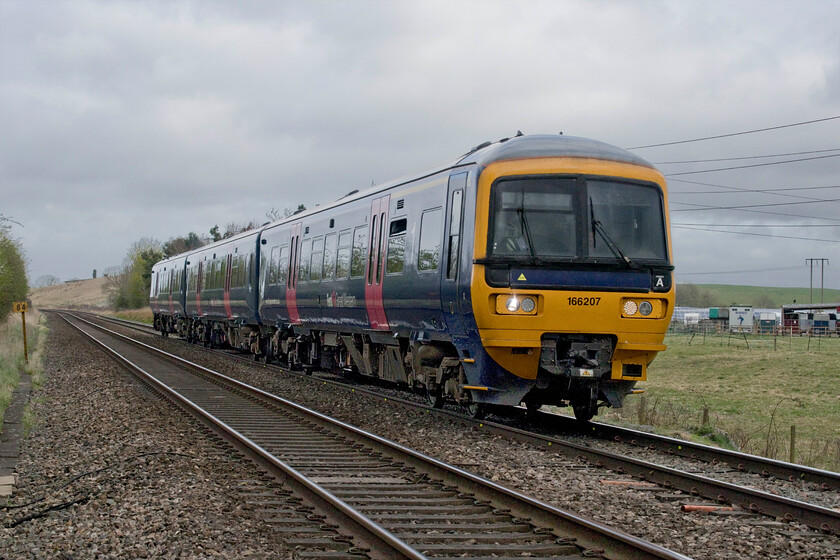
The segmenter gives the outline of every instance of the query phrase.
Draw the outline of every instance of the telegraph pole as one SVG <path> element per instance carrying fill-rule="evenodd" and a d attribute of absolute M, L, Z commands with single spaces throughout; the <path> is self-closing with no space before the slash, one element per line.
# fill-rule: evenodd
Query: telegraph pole
<path fill-rule="evenodd" d="M 820 293 L 820 303 L 824 302 L 823 294 L 824 274 L 824 268 L 825 264 L 830 264 L 828 259 L 824 258 L 806 258 L 806 264 L 810 264 L 810 303 L 813 303 L 813 270 L 815 261 L 820 263 L 821 278 Z"/>

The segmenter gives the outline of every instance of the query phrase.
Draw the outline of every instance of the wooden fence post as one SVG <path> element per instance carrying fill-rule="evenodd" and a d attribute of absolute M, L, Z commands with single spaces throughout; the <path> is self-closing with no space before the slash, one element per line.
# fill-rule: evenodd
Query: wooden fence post
<path fill-rule="evenodd" d="M 789 462 L 794 463 L 795 461 L 795 446 L 796 442 L 795 425 L 791 425 L 790 440 L 790 445 Z"/>
<path fill-rule="evenodd" d="M 640 400 L 638 414 L 639 419 L 639 423 L 643 425 L 646 423 L 646 400 L 645 395 L 641 395 Z"/>

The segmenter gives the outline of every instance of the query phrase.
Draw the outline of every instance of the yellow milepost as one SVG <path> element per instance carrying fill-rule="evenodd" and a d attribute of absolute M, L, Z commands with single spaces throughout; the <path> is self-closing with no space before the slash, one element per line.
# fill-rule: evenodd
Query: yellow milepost
<path fill-rule="evenodd" d="M 27 341 L 26 332 L 25 317 L 25 313 L 28 309 L 28 305 L 27 302 L 13 302 L 13 312 L 17 313 L 21 313 L 22 321 L 23 338 L 24 348 L 24 353 L 25 363 L 28 364 L 28 356 Z"/>

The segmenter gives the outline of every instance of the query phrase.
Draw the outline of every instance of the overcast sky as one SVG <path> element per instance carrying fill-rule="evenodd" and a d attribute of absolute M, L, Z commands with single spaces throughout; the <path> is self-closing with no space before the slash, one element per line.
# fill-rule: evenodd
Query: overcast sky
<path fill-rule="evenodd" d="M 484 141 L 523 133 L 556 133 L 593 138 L 626 148 L 727 134 L 840 116 L 840 0 L 766 2 L 418 1 L 68 2 L 0 0 L 0 214 L 23 224 L 13 229 L 29 256 L 30 281 L 49 274 L 66 281 L 121 264 L 130 245 L 146 236 L 162 241 L 193 231 L 205 236 L 213 225 L 266 219 L 268 210 L 331 202 L 351 190 L 423 170 L 453 158 Z M 840 139 L 840 119 L 758 133 L 632 151 L 655 163 L 669 178 L 677 282 L 809 286 L 808 258 L 826 258 L 825 287 L 840 289 L 840 156 Z M 808 161 L 684 175 L 678 173 L 816 157 Z M 678 164 L 668 162 L 776 155 L 799 154 L 769 158 Z"/>

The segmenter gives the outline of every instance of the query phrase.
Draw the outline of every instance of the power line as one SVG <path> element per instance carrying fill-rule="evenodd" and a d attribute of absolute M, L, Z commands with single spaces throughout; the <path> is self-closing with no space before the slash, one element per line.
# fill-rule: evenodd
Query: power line
<path fill-rule="evenodd" d="M 840 226 L 832 224 L 721 224 L 717 223 L 713 224 L 705 223 L 671 223 L 672 227 L 683 226 L 701 226 L 724 227 L 750 227 L 773 228 L 836 228 Z"/>
<path fill-rule="evenodd" d="M 752 236 L 786 239 L 802 240 L 833 243 L 840 243 L 840 240 L 836 239 L 830 239 L 810 238 L 790 236 L 786 236 L 767 234 L 763 234 L 748 232 L 743 232 L 722 230 L 718 230 L 706 228 L 679 226 L 671 226 L 675 229 L 680 229 L 721 233 Z"/>
<path fill-rule="evenodd" d="M 788 217 L 836 222 L 840 222 L 840 218 L 834 218 L 818 216 L 813 216 L 770 211 L 745 208 L 738 208 L 737 211 L 741 212 L 761 214 Z M 696 206 L 712 209 L 720 209 L 717 207 L 705 205 L 673 202 L 671 204 L 678 204 Z M 680 211 L 679 209 L 672 211 Z"/>
<path fill-rule="evenodd" d="M 801 190 L 796 188 L 776 189 L 751 189 L 718 185 L 719 188 L 728 189 L 727 191 L 697 191 L 671 192 L 671 196 L 689 194 L 712 194 L 716 195 L 725 194 L 770 194 L 774 196 L 810 201 L 823 202 L 827 200 L 825 199 L 793 194 L 787 194 L 787 191 L 794 190 Z M 840 186 L 836 186 L 831 188 L 840 188 Z"/>
<path fill-rule="evenodd" d="M 819 186 L 809 187 L 789 187 L 770 189 L 752 189 L 705 183 L 677 179 L 673 179 L 673 182 L 682 182 L 719 188 L 726 189 L 730 191 L 677 191 L 671 190 L 670 195 L 705 194 L 725 194 L 748 193 L 776 193 L 792 191 L 817 190 L 832 189 L 840 188 L 840 185 Z"/>
<path fill-rule="evenodd" d="M 782 267 L 763 269 L 732 271 L 706 272 L 685 272 L 677 271 L 677 275 L 710 275 L 733 274 L 740 274 L 764 272 L 771 272 L 789 270 L 797 270 L 803 268 L 800 266 L 792 266 L 790 267 Z"/>
<path fill-rule="evenodd" d="M 675 202 L 675 204 L 680 204 L 690 206 L 696 206 L 700 208 L 692 209 L 676 209 L 671 212 L 717 210 L 731 210 L 753 208 L 799 205 L 832 202 L 840 202 L 840 198 L 836 199 L 830 199 L 808 200 L 797 202 L 771 203 L 765 204 L 746 205 L 734 206 L 710 206 L 698 204 L 685 203 Z"/>
<path fill-rule="evenodd" d="M 739 157 L 710 159 L 692 160 L 679 161 L 653 162 L 654 165 L 679 164 L 702 163 L 743 160 L 777 157 L 783 157 L 797 155 L 803 155 L 838 151 L 840 148 L 834 148 L 836 149 L 815 150 L 811 151 L 797 152 L 777 154 Z"/>
<path fill-rule="evenodd" d="M 781 129 L 815 123 L 833 120 L 840 119 L 840 115 L 826 118 L 777 126 L 746 131 L 686 140 L 663 143 L 626 148 L 628 150 L 640 149 L 673 145 L 723 138 L 755 133 Z"/>
<path fill-rule="evenodd" d="M 748 165 L 713 169 L 702 170 L 686 172 L 667 174 L 664 176 L 670 177 L 687 175 L 720 171 L 742 169 L 769 166 L 791 163 L 836 157 L 840 157 L 840 154 L 833 154 L 831 155 L 819 156 L 808 158 L 799 158 L 797 159 Z"/>

